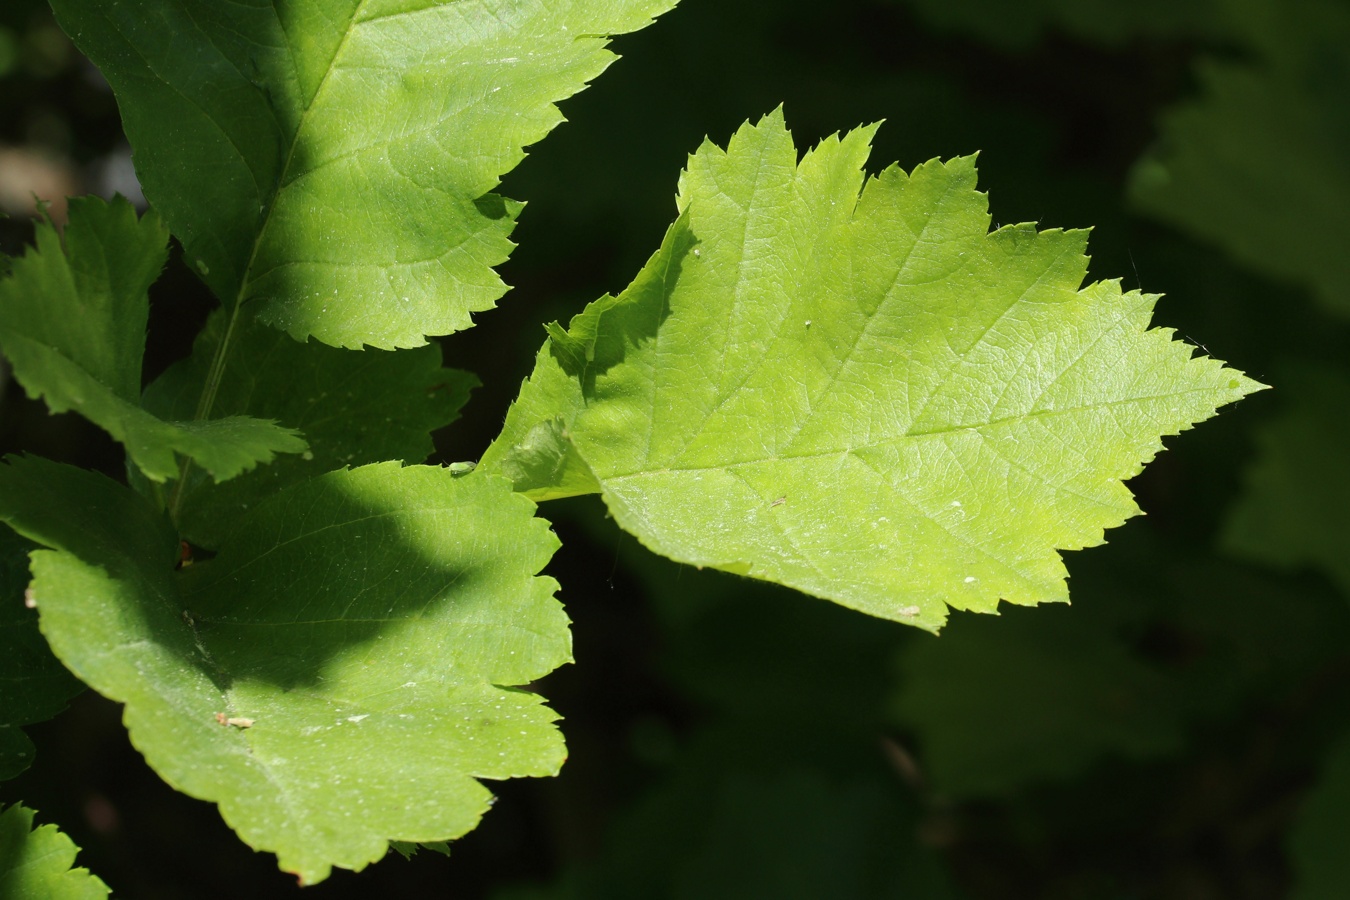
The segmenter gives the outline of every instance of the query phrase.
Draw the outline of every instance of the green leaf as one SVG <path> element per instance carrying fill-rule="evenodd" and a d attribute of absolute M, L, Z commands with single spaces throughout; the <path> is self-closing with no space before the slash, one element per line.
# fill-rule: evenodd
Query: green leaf
<path fill-rule="evenodd" d="M 924 639 L 899 648 L 894 657 L 899 678 L 891 696 L 891 722 L 914 736 L 927 780 L 938 793 L 951 798 L 1003 798 L 1050 783 L 1064 785 L 1110 763 L 1107 779 L 1133 769 L 1127 765 L 1177 755 L 1222 722 L 1226 733 L 1258 709 L 1301 695 L 1342 657 L 1350 608 L 1330 592 L 1319 594 L 1225 561 L 1199 559 L 1137 533 L 1102 552 L 1074 561 L 1074 606 L 1035 611 L 1008 610 L 997 620 L 958 615 L 939 640 Z"/>
<path fill-rule="evenodd" d="M 424 850 L 446 856 L 450 856 L 450 849 L 448 843 L 443 841 L 421 844 L 399 841 L 390 841 L 390 848 L 406 859 L 410 859 L 417 854 L 420 850 Z"/>
<path fill-rule="evenodd" d="M 1294 900 L 1336 900 L 1344 895 L 1346 885 L 1350 883 L 1350 856 L 1345 851 L 1350 839 L 1350 737 L 1343 736 L 1332 748 L 1325 761 L 1321 778 L 1305 798 L 1288 837 L 1288 849 L 1295 877 L 1290 897 Z"/>
<path fill-rule="evenodd" d="M 434 345 L 403 352 L 341 350 L 314 343 L 299 343 L 280 332 L 252 323 L 237 325 L 229 364 L 220 380 L 214 408 L 217 415 L 255 417 L 285 422 L 304 433 L 310 447 L 304 455 L 290 455 L 224 484 L 214 484 L 199 472 L 190 471 L 179 495 L 177 523 L 182 537 L 200 546 L 216 548 L 235 520 L 267 497 L 300 480 L 339 468 L 395 459 L 411 463 L 423 462 L 433 451 L 431 432 L 454 421 L 478 379 L 465 371 L 441 368 L 441 350 Z M 167 370 L 145 393 L 145 408 L 165 418 L 191 416 L 223 336 L 225 316 L 217 312 L 199 336 L 191 356 Z"/>
<path fill-rule="evenodd" d="M 190 457 L 219 481 L 231 478 L 280 453 L 300 453 L 306 446 L 295 432 L 265 421 L 243 417 L 193 421 L 190 412 L 179 421 L 165 421 L 143 410 L 139 401 L 148 307 L 147 291 L 161 271 L 167 254 L 168 234 L 153 211 L 138 220 L 132 206 L 120 197 L 109 204 L 97 198 L 72 199 L 63 241 L 50 222 L 37 224 L 36 248 L 14 262 L 12 275 L 0 283 L 0 345 L 30 397 L 43 398 L 54 413 L 75 409 L 124 444 L 131 459 L 149 479 L 161 482 L 178 474 L 177 452 Z"/>
<path fill-rule="evenodd" d="M 1307 286 L 1328 310 L 1350 317 L 1350 138 L 1350 53 L 1350 10 L 1340 3 L 1305 0 L 1283 4 L 1234 4 L 1245 13 L 1244 27 L 1258 60 L 1252 64 L 1206 60 L 1198 69 L 1203 95 L 1163 116 L 1159 144 L 1137 166 L 1132 179 L 1132 197 L 1143 210 L 1217 245 L 1254 270 Z"/>
<path fill-rule="evenodd" d="M 53 824 L 33 828 L 34 811 L 16 803 L 0 812 L 0 898 L 55 900 L 96 900 L 109 897 L 109 888 L 85 868 L 73 868 L 78 849 L 72 841 Z"/>
<path fill-rule="evenodd" d="M 849 900 L 869 898 L 957 897 L 933 859 L 924 859 L 914 837 L 916 829 L 909 814 L 879 783 L 861 778 L 840 784 L 811 771 L 791 771 L 782 774 L 730 777 L 706 801 L 709 817 L 671 874 L 671 897 L 677 900 L 805 900 L 827 897 Z"/>
<path fill-rule="evenodd" d="M 606 36 L 641 29 L 675 0 L 602 0 L 508 3 L 492 0 L 306 0 L 290 3 L 219 4 L 210 0 L 53 0 L 59 22 L 114 86 L 145 194 L 164 217 L 213 291 L 232 308 L 247 303 L 263 320 L 294 335 L 343 346 L 410 347 L 471 325 L 470 313 L 490 308 L 506 289 L 491 268 L 507 259 L 518 204 L 487 193 L 524 157 L 523 147 L 541 139 L 563 119 L 553 103 L 577 93 L 613 61 Z"/>
<path fill-rule="evenodd" d="M 1184 746 L 1183 706 L 1165 672 L 1132 654 L 1130 644 L 1098 617 L 1085 621 L 1081 602 L 1072 608 L 1041 612 L 1033 617 L 1013 611 L 996 621 L 962 616 L 937 641 L 931 640 L 906 647 L 900 655 L 901 686 L 894 703 L 895 720 L 919 737 L 927 776 L 937 790 L 954 797 L 1001 796 L 1035 783 L 1071 780 L 1108 755 L 1145 760 L 1174 753 Z"/>
<path fill-rule="evenodd" d="M 727 152 L 705 142 L 681 179 L 680 218 L 630 289 L 594 303 L 548 344 L 483 466 L 499 473 L 541 420 L 559 417 L 617 521 L 650 548 L 673 559 L 776 581 L 872 614 L 937 629 L 950 608 L 992 611 L 1000 599 L 1027 605 L 1068 599 L 1059 550 L 1090 546 L 1138 510 L 1123 483 L 1162 448 L 1160 437 L 1183 430 L 1260 386 L 1148 324 L 1156 296 L 1121 292 L 1117 281 L 1078 288 L 1086 273 L 1085 234 L 1011 225 L 991 233 L 984 195 L 976 192 L 974 159 L 927 163 L 908 175 L 894 166 L 862 184 L 872 127 L 827 140 L 799 161 L 778 111 L 734 135 Z M 531 496 L 550 497 L 558 483 L 516 483 Z"/>
<path fill-rule="evenodd" d="M 627 900 L 640 897 L 667 900 L 899 900 L 935 900 L 959 897 L 939 855 L 916 839 L 921 823 L 911 790 L 885 765 L 872 734 L 865 743 L 866 752 L 848 759 L 851 771 L 795 759 L 793 749 L 760 741 L 762 730 L 701 733 L 631 806 L 618 812 L 599 858 L 567 868 L 556 884 L 536 892 L 500 892 L 493 897 L 546 900 Z"/>
<path fill-rule="evenodd" d="M 35 547 L 6 527 L 0 527 L 0 781 L 16 776 L 31 764 L 35 748 L 20 727 L 47 720 L 62 711 L 70 699 L 82 690 L 82 686 L 55 658 L 39 631 L 37 611 L 26 606 L 24 597 L 29 581 L 27 553 Z"/>
<path fill-rule="evenodd" d="M 1282 413 L 1256 430 L 1257 457 L 1246 473 L 1246 490 L 1230 513 L 1221 540 L 1228 551 L 1257 561 L 1285 568 L 1314 567 L 1326 574 L 1350 597 L 1350 476 L 1345 467 L 1345 449 L 1350 443 L 1350 374 L 1341 368 L 1305 366 L 1293 369 L 1278 379 L 1288 404 Z"/>
<path fill-rule="evenodd" d="M 34 590 L 44 632 L 61 660 L 100 693 L 126 704 L 125 719 L 133 742 L 169 784 L 189 795 L 217 802 L 226 821 L 253 847 L 278 853 L 281 867 L 309 883 L 325 878 L 333 865 L 357 870 L 385 855 L 390 840 L 425 843 L 457 837 L 472 829 L 492 800 L 478 780 L 555 774 L 565 755 L 553 714 L 534 694 L 508 686 L 528 684 L 570 659 L 570 639 L 552 579 L 536 577 L 558 543 L 531 503 L 500 479 L 390 463 L 334 472 L 289 487 L 237 520 L 215 558 L 175 573 L 176 535 L 142 497 L 98 475 L 30 458 L 0 467 L 0 504 L 13 527 L 53 549 L 33 554 Z"/>

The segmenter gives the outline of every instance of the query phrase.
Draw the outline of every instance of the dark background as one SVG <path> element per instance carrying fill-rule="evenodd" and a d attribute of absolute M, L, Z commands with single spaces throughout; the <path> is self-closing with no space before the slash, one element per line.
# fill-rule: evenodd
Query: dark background
<path fill-rule="evenodd" d="M 500 800 L 481 826 L 441 856 L 392 857 L 360 874 L 338 872 L 306 897 L 596 898 L 1272 898 L 1288 896 L 1296 877 L 1286 839 L 1330 745 L 1350 718 L 1350 614 L 1330 584 L 1314 573 L 1271 573 L 1216 554 L 1214 540 L 1253 453 L 1252 430 L 1279 410 L 1278 390 L 1251 398 L 1178 439 L 1132 485 L 1147 515 L 1111 533 L 1109 546 L 1068 555 L 1074 607 L 1007 611 L 999 619 L 958 614 L 940 639 L 777 588 L 658 561 L 612 527 L 595 497 L 544 506 L 565 544 L 549 568 L 574 624 L 576 661 L 537 685 L 563 719 L 571 757 L 559 779 L 494 784 Z M 447 363 L 476 372 L 483 381 L 460 422 L 438 437 L 440 461 L 475 459 L 495 435 L 549 322 L 627 284 L 672 220 L 678 170 L 706 135 L 722 145 L 737 126 L 782 104 L 800 148 L 834 132 L 882 119 L 871 168 L 978 152 L 995 224 L 1034 221 L 1045 227 L 1093 227 L 1091 275 L 1165 294 L 1156 321 L 1269 384 L 1282 359 L 1347 359 L 1347 328 L 1319 311 L 1300 287 L 1262 279 L 1208 245 L 1130 211 L 1129 171 L 1158 139 L 1160 112 L 1196 94 L 1197 58 L 1242 59 L 1248 49 L 1208 20 L 1204 4 L 1175 3 L 1171 14 L 1097 26 L 1055 13 L 1073 4 L 1033 3 L 1013 23 L 937 21 L 917 1 L 687 0 L 647 31 L 615 40 L 621 59 L 586 92 L 561 105 L 568 120 L 503 181 L 502 193 L 527 202 L 503 276 L 513 289 L 475 329 L 443 341 Z M 34 768 L 0 787 L 0 801 L 22 799 L 84 848 L 79 860 L 126 898 L 295 897 L 295 882 L 237 840 L 212 807 L 169 790 L 130 747 L 115 705 L 87 692 L 56 720 L 27 729 L 39 748 Z M 32 231 L 23 207 L 31 190 L 53 200 L 64 193 L 134 191 L 113 96 L 57 30 L 42 2 L 6 0 L 0 18 L 0 196 L 13 218 L 0 222 L 0 251 L 17 254 Z M 0 406 L 0 451 L 21 450 L 121 474 L 120 449 L 76 416 L 52 416 L 9 383 Z M 176 259 L 153 294 L 147 379 L 183 356 L 212 301 Z"/>

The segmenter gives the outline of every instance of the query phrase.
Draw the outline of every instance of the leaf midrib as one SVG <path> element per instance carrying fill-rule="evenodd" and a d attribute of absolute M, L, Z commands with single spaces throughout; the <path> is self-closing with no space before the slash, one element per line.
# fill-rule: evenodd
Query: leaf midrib
<path fill-rule="evenodd" d="M 1196 394 L 1219 393 L 1220 388 L 1209 386 L 1107 401 L 1052 410 L 1040 410 L 981 423 L 954 425 L 922 431 L 907 432 L 896 436 L 859 445 L 812 452 L 745 458 L 703 465 L 683 465 L 640 468 L 618 474 L 601 475 L 602 483 L 669 473 L 724 471 L 734 467 L 772 462 L 806 462 L 862 452 L 911 440 L 938 438 L 961 433 L 973 433 L 1032 420 L 1072 415 Z"/>
<path fill-rule="evenodd" d="M 209 418 L 214 407 L 226 362 L 233 345 L 233 337 L 252 279 L 251 274 L 277 206 L 276 199 L 289 180 L 289 174 L 296 157 L 296 151 L 310 113 L 317 105 L 329 82 L 330 77 L 356 26 L 356 21 L 368 0 L 359 0 L 340 41 L 320 82 L 301 114 L 291 137 L 286 159 L 278 175 L 276 185 L 268 195 L 263 220 L 255 237 L 248 261 L 240 275 L 240 281 L 223 335 L 210 366 L 194 418 L 197 422 Z M 176 516 L 183 494 L 182 487 L 192 466 L 191 458 L 185 458 L 181 466 L 175 490 L 169 505 L 171 515 Z M 298 82 L 299 66 L 295 64 L 295 55 L 288 40 L 287 45 Z M 278 19 L 277 25 L 284 35 L 285 30 Z"/>
<path fill-rule="evenodd" d="M 306 124 L 327 88 L 332 74 L 337 69 L 337 61 L 343 54 L 357 26 L 359 18 L 368 0 L 358 0 L 358 4 L 352 13 L 347 26 L 314 93 L 302 111 L 290 140 L 285 161 L 278 175 L 276 185 L 269 194 L 267 206 L 247 263 L 242 273 L 240 285 L 234 304 L 236 309 L 243 304 L 247 290 L 253 280 L 251 274 L 259 252 L 274 216 L 277 205 L 276 199 L 286 187 L 292 183 L 291 172 Z M 300 69 L 291 50 L 292 65 L 296 72 Z M 278 20 L 278 27 L 285 32 Z M 288 42 L 288 51 L 293 46 Z"/>

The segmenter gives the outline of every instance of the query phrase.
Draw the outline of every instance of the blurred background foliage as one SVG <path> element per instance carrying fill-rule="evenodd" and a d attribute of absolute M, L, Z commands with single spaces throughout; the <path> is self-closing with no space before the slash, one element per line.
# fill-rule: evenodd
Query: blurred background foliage
<path fill-rule="evenodd" d="M 495 434 L 549 322 L 628 282 L 673 217 L 677 172 L 705 135 L 722 143 L 739 124 L 782 103 L 799 145 L 881 118 L 872 168 L 976 152 L 996 222 L 1094 228 L 1092 275 L 1165 294 L 1156 321 L 1269 384 L 1267 391 L 1180 438 L 1132 484 L 1147 515 L 1110 534 L 1109 545 L 1069 555 L 1073 606 L 955 617 L 939 639 L 773 587 L 657 560 L 615 529 L 593 497 L 545 506 L 565 544 L 550 567 L 575 625 L 577 662 L 537 685 L 563 716 L 572 757 L 559 779 L 501 783 L 497 808 L 446 857 L 424 852 L 305 890 L 313 898 L 397 896 L 548 900 L 607 898 L 1090 900 L 1350 897 L 1350 320 L 1350 8 L 1345 0 L 847 0 L 687 0 L 653 27 L 615 42 L 623 58 L 592 89 L 562 105 L 568 120 L 504 180 L 503 193 L 528 202 L 504 276 L 514 290 L 471 331 L 443 341 L 447 360 L 483 378 L 462 420 L 438 438 L 440 461 L 475 459 Z M 0 786 L 0 801 L 24 800 L 84 847 L 80 860 L 126 898 L 292 897 L 300 889 L 234 838 L 212 809 L 162 785 L 128 743 L 115 706 L 85 692 L 57 719 L 27 729 L 38 750 L 33 768 Z M 58 221 L 66 194 L 138 192 L 111 93 L 55 27 L 41 0 L 7 0 L 0 10 L 0 209 L 0 252 L 21 252 L 38 196 Z M 8 384 L 0 408 L 0 446 L 120 472 L 117 447 L 72 416 L 51 416 Z M 186 353 L 211 301 L 176 259 L 153 295 L 147 379 Z"/>

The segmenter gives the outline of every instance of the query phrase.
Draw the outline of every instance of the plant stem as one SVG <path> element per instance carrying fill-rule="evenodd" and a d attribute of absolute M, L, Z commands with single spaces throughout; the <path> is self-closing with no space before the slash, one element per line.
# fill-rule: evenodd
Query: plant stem
<path fill-rule="evenodd" d="M 237 298 L 229 317 L 225 332 L 217 346 L 194 417 L 194 421 L 201 421 L 209 417 L 214 405 L 224 373 L 228 353 L 231 346 L 233 333 L 239 320 L 243 296 Z M 182 497 L 183 487 L 193 463 L 190 457 L 184 456 L 180 466 L 179 475 L 175 483 L 168 507 L 170 518 L 176 522 Z"/>

